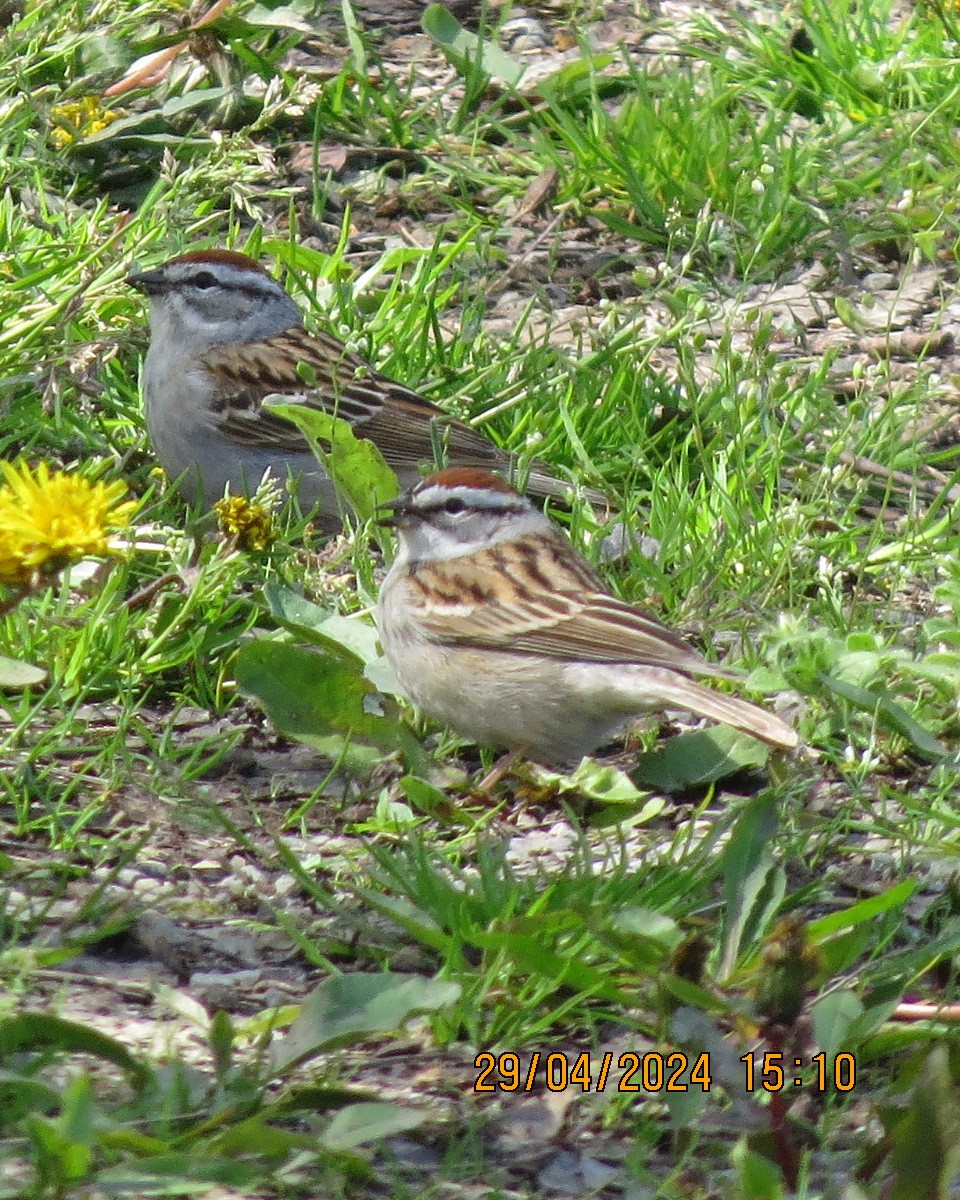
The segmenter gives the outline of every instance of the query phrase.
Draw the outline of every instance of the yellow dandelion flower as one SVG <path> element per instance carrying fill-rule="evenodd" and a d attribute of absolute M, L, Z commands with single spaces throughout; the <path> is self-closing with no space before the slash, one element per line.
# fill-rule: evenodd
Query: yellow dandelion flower
<path fill-rule="evenodd" d="M 264 506 L 241 495 L 228 495 L 215 504 L 214 510 L 218 518 L 221 532 L 235 539 L 237 546 L 244 551 L 262 551 L 270 544 L 274 535 L 274 528 L 272 516 Z"/>
<path fill-rule="evenodd" d="M 0 583 L 19 588 L 34 587 L 40 580 L 85 557 L 102 555 L 110 550 L 109 531 L 127 524 L 137 503 L 121 500 L 126 490 L 122 482 L 104 483 L 61 471 L 52 472 L 44 462 L 32 471 L 28 465 L 0 462 L 0 470 L 6 482 L 0 489 Z"/>
<path fill-rule="evenodd" d="M 119 118 L 120 114 L 108 109 L 104 109 L 97 98 L 90 96 L 79 102 L 71 102 L 56 106 L 51 109 L 51 122 L 54 126 L 50 134 L 50 139 L 56 148 L 63 149 L 79 139 L 91 136 L 100 131 Z"/>

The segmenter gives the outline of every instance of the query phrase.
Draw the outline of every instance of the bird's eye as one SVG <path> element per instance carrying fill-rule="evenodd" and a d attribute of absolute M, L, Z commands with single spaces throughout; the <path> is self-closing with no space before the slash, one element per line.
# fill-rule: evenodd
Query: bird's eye
<path fill-rule="evenodd" d="M 463 512 L 465 508 L 465 503 L 460 497 L 451 497 L 443 503 L 443 508 L 446 513 L 453 515 Z"/>
<path fill-rule="evenodd" d="M 192 282 L 197 287 L 205 290 L 217 286 L 218 280 L 212 272 L 204 271 L 194 275 Z"/>

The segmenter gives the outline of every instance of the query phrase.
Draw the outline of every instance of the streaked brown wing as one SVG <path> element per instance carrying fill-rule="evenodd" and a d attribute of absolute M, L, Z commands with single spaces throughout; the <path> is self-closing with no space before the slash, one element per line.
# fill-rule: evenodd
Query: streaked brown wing
<path fill-rule="evenodd" d="M 376 372 L 329 334 L 294 327 L 265 341 L 211 351 L 208 365 L 220 377 L 221 429 L 225 436 L 241 444 L 273 449 L 280 453 L 305 453 L 309 449 L 302 435 L 287 421 L 262 409 L 262 400 L 269 395 L 281 396 L 292 403 L 302 403 L 349 420 L 358 435 L 372 439 L 396 469 L 434 462 L 433 439 L 437 435 L 457 464 L 503 469 L 510 458 L 472 428 L 447 416 L 442 410 L 413 391 Z"/>
<path fill-rule="evenodd" d="M 435 563 L 408 577 L 418 617 L 429 636 L 439 642 L 540 654 L 551 657 L 600 663 L 629 663 L 664 666 L 694 674 L 728 674 L 724 669 L 708 663 L 695 650 L 653 616 L 606 593 L 598 576 L 573 550 L 558 532 L 549 550 L 539 537 L 524 538 L 460 558 Z"/>

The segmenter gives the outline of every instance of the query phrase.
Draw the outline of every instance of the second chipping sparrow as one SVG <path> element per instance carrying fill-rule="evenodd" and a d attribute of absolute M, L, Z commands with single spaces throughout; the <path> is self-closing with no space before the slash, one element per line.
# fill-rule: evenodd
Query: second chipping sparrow
<path fill-rule="evenodd" d="M 574 762 L 609 741 L 645 710 L 682 709 L 734 727 L 776 747 L 792 750 L 800 741 L 794 729 L 776 715 L 752 703 L 702 686 L 693 676 L 731 677 L 732 673 L 711 664 L 653 616 L 612 596 L 589 564 L 542 512 L 499 477 L 477 469 L 446 469 L 425 480 L 394 502 L 386 523 L 395 527 L 400 547 L 380 592 L 377 620 L 381 642 L 401 687 L 424 712 L 481 744 L 519 751 L 542 763 Z"/>
<path fill-rule="evenodd" d="M 267 469 L 279 480 L 294 479 L 303 511 L 316 508 L 317 521 L 331 529 L 340 524 L 335 489 L 295 425 L 261 407 L 266 396 L 317 407 L 348 420 L 357 435 L 374 441 L 405 488 L 419 480 L 421 465 L 436 466 L 433 445 L 438 438 L 451 464 L 511 471 L 513 459 L 468 425 L 454 419 L 414 391 L 378 373 L 327 332 L 307 332 L 295 302 L 265 270 L 245 255 L 225 250 L 199 250 L 179 256 L 154 269 L 132 274 L 127 281 L 149 299 L 151 339 L 143 374 L 146 423 L 153 449 L 168 475 L 177 480 L 186 499 L 212 505 L 228 488 L 233 492 L 253 492 Z M 566 496 L 570 489 L 535 464 L 528 481 L 529 491 L 538 496 Z"/>

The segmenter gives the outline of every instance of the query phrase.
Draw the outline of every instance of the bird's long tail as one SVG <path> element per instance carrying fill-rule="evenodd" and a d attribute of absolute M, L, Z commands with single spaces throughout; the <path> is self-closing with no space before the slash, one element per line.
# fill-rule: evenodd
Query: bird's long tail
<path fill-rule="evenodd" d="M 793 749 L 799 745 L 799 737 L 795 730 L 778 716 L 750 702 L 724 693 L 716 692 L 675 672 L 665 670 L 656 672 L 656 694 L 665 706 L 681 708 L 693 713 L 730 726 L 778 748 Z"/>
<path fill-rule="evenodd" d="M 547 467 L 539 460 L 535 460 L 531 465 L 523 487 L 524 492 L 528 495 L 541 500 L 552 499 L 558 500 L 568 508 L 575 492 L 579 490 L 583 498 L 598 512 L 611 509 L 610 501 L 600 492 L 593 488 L 578 486 L 552 475 Z"/>

